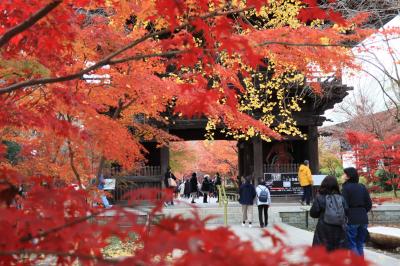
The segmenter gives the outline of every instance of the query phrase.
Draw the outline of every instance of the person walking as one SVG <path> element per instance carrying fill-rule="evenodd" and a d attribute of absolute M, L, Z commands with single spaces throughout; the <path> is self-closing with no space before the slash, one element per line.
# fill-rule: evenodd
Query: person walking
<path fill-rule="evenodd" d="M 105 193 L 104 194 L 105 182 L 106 184 L 105 179 L 103 174 L 101 174 L 99 178 L 98 189 L 101 190 L 101 198 L 104 208 L 110 208 L 112 207 L 109 202 Z"/>
<path fill-rule="evenodd" d="M 358 255 L 364 256 L 364 247 L 368 234 L 368 217 L 367 213 L 372 209 L 372 202 L 368 191 L 365 186 L 359 183 L 359 176 L 357 171 L 354 167 L 344 168 L 344 173 L 343 177 L 345 181 L 342 187 L 342 193 L 349 207 L 348 215 L 347 234 L 349 248 Z"/>
<path fill-rule="evenodd" d="M 185 178 L 184 185 L 184 194 L 185 198 L 190 198 L 191 189 L 190 184 L 189 178 Z"/>
<path fill-rule="evenodd" d="M 250 228 L 252 227 L 253 213 L 253 208 L 254 200 L 256 196 L 256 192 L 254 186 L 250 183 L 251 179 L 251 176 L 247 176 L 246 179 L 245 183 L 240 186 L 239 191 L 239 203 L 241 204 L 242 208 L 243 219 L 242 220 L 242 226 L 245 226 L 246 221 L 248 221 L 249 227 Z"/>
<path fill-rule="evenodd" d="M 300 202 L 303 206 L 305 201 L 307 205 L 311 205 L 310 204 L 312 193 L 312 187 L 313 181 L 311 171 L 309 167 L 309 161 L 305 160 L 303 164 L 300 165 L 298 173 L 298 178 L 301 186 L 303 190 L 303 194 L 301 199 Z"/>
<path fill-rule="evenodd" d="M 346 233 L 345 227 L 346 225 L 346 214 L 348 209 L 347 204 L 344 198 L 340 193 L 338 182 L 334 176 L 326 176 L 322 182 L 318 194 L 313 202 L 310 212 L 310 216 L 313 218 L 318 218 L 318 220 L 314 234 L 312 246 L 324 246 L 328 252 L 335 250 L 347 248 Z"/>
<path fill-rule="evenodd" d="M 219 172 L 216 173 L 215 184 L 215 188 L 217 196 L 217 203 L 218 203 L 220 199 L 219 196 L 219 186 L 223 185 L 222 184 L 222 182 Z"/>
<path fill-rule="evenodd" d="M 178 195 L 179 199 L 183 199 L 184 198 L 184 194 L 185 184 L 184 178 L 183 177 L 179 184 L 178 189 Z"/>
<path fill-rule="evenodd" d="M 173 173 L 171 172 L 171 168 L 169 167 L 168 166 L 167 171 L 164 176 L 164 184 L 166 188 L 167 189 L 168 189 L 171 195 L 170 197 L 170 201 L 164 202 L 165 206 L 168 206 L 168 202 L 170 205 L 174 205 L 173 199 L 174 197 L 175 190 L 177 186 L 176 180 L 177 180 Z"/>
<path fill-rule="evenodd" d="M 198 188 L 198 184 L 197 177 L 196 173 L 192 173 L 192 176 L 190 180 L 190 191 L 192 198 L 191 204 L 192 203 L 196 203 L 195 200 L 196 196 L 197 198 Z"/>
<path fill-rule="evenodd" d="M 210 175 L 205 175 L 203 180 L 201 188 L 203 195 L 203 203 L 208 203 L 207 198 L 208 195 L 210 191 L 210 184 L 211 186 L 209 179 L 208 180 L 209 176 Z"/>
<path fill-rule="evenodd" d="M 263 228 L 267 226 L 268 224 L 268 210 L 269 206 L 271 203 L 271 197 L 270 192 L 268 188 L 264 179 L 260 177 L 259 181 L 259 185 L 256 188 L 257 202 L 259 218 L 260 227 Z M 264 220 L 263 218 L 264 215 Z"/>

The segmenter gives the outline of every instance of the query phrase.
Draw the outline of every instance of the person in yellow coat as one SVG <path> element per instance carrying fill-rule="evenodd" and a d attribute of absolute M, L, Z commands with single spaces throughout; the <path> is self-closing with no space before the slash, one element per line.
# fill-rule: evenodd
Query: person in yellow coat
<path fill-rule="evenodd" d="M 305 201 L 307 205 L 310 205 L 310 202 L 312 194 L 312 189 L 313 181 L 311 171 L 309 167 L 309 161 L 305 160 L 303 164 L 300 165 L 298 173 L 298 178 L 301 186 L 303 190 L 303 194 L 301 199 L 300 202 L 303 206 Z"/>

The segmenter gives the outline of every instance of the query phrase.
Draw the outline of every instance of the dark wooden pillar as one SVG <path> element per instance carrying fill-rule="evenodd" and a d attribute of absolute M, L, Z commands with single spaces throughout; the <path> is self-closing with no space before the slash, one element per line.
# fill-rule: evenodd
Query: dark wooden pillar
<path fill-rule="evenodd" d="M 255 179 L 254 181 L 256 185 L 257 183 L 258 185 L 258 178 L 262 177 L 264 172 L 263 167 L 263 144 L 261 138 L 259 136 L 252 138 L 253 146 L 253 175 Z"/>
<path fill-rule="evenodd" d="M 244 159 L 245 161 L 244 153 L 244 149 L 245 149 L 244 145 L 245 145 L 242 141 L 238 141 L 237 145 L 238 149 L 238 176 L 240 177 L 244 175 L 244 170 L 245 164 Z"/>
<path fill-rule="evenodd" d="M 161 174 L 163 177 L 166 172 L 169 165 L 169 147 L 167 146 L 162 146 L 160 149 L 160 162 Z M 162 186 L 164 186 L 164 182 L 162 182 Z"/>
<path fill-rule="evenodd" d="M 312 172 L 312 174 L 318 174 L 319 172 L 319 164 L 318 143 L 318 131 L 317 126 L 309 126 L 308 131 L 308 137 L 307 144 L 308 154 L 309 158 L 308 159 L 310 163 L 310 168 Z"/>
<path fill-rule="evenodd" d="M 254 170 L 253 155 L 253 146 L 252 141 L 240 141 L 239 144 L 239 176 L 241 177 L 245 177 L 252 174 Z"/>

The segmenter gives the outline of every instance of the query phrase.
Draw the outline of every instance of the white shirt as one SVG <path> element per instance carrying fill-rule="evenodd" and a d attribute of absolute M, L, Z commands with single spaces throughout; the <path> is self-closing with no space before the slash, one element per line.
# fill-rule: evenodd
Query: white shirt
<path fill-rule="evenodd" d="M 270 205 L 271 203 L 271 195 L 269 190 L 266 186 L 262 185 L 258 185 L 256 188 L 257 200 L 257 205 Z M 266 202 L 261 202 L 259 201 L 259 197 L 261 193 L 261 191 L 262 191 L 265 190 L 267 192 L 268 196 L 268 201 Z"/>

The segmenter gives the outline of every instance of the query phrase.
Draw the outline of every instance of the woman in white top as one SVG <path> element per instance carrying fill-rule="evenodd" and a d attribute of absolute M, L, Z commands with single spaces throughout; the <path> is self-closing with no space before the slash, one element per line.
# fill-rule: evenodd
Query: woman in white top
<path fill-rule="evenodd" d="M 258 210 L 260 227 L 262 228 L 267 226 L 268 224 L 268 210 L 269 206 L 271 203 L 271 197 L 270 192 L 263 178 L 259 178 L 259 185 L 256 187 L 257 201 Z M 264 211 L 264 216 L 263 214 Z"/>

